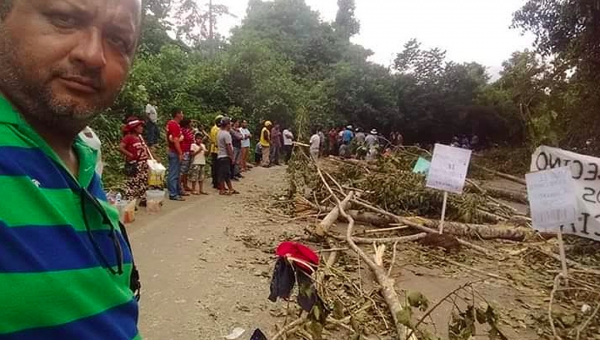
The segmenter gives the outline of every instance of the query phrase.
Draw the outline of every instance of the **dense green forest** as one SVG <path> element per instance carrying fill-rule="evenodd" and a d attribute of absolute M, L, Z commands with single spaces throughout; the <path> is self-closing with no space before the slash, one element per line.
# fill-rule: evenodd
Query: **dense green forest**
<path fill-rule="evenodd" d="M 351 123 L 366 129 L 376 128 L 385 133 L 395 129 L 402 132 L 407 143 L 447 141 L 455 134 L 478 134 L 485 142 L 532 148 L 542 143 L 574 148 L 588 147 L 600 125 L 596 115 L 600 107 L 600 4 L 594 0 L 530 0 L 521 8 L 516 8 L 512 25 L 514 29 L 531 32 L 537 38 L 531 50 L 517 51 L 507 57 L 498 80 L 491 82 L 485 67 L 475 62 L 457 63 L 447 59 L 442 49 L 422 49 L 420 42 L 412 40 L 399 47 L 394 65 L 384 66 L 368 61 L 371 51 L 350 41 L 360 31 L 360 23 L 355 16 L 355 0 L 338 0 L 338 13 L 334 22 L 326 22 L 302 0 L 250 1 L 246 16 L 227 38 L 216 33 L 220 18 L 230 15 L 225 5 L 201 5 L 192 0 L 144 0 L 145 21 L 143 35 L 129 81 L 115 106 L 93 124 L 109 147 L 118 141 L 120 119 L 129 114 L 141 114 L 148 100 L 157 101 L 162 120 L 167 119 L 171 107 L 182 107 L 187 115 L 207 124 L 218 112 L 245 118 L 256 126 L 266 118 L 292 127 L 298 115 L 305 115 L 311 124 L 326 127 Z"/>

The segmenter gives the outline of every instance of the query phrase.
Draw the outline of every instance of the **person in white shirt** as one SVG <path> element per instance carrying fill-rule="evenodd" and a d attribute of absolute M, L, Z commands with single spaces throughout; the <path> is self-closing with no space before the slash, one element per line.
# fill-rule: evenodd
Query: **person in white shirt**
<path fill-rule="evenodd" d="M 320 148 L 320 142 L 321 140 L 318 133 L 318 129 L 317 128 L 312 136 L 311 135 L 310 142 L 310 153 L 314 160 L 316 161 L 319 156 Z"/>
<path fill-rule="evenodd" d="M 190 170 L 189 175 L 189 179 L 192 183 L 191 187 L 193 195 L 209 195 L 203 191 L 203 185 L 205 170 L 207 149 L 202 140 L 203 136 L 200 132 L 195 135 L 195 142 L 191 146 L 191 153 L 192 161 Z M 198 183 L 198 190 L 196 190 L 196 186 Z"/>
<path fill-rule="evenodd" d="M 367 148 L 367 153 L 366 160 L 368 161 L 372 161 L 376 159 L 377 154 L 377 150 L 379 146 L 379 142 L 378 133 L 376 129 L 372 129 L 368 136 L 367 136 L 365 140 L 365 144 Z"/>
<path fill-rule="evenodd" d="M 293 144 L 294 136 L 292 132 L 291 132 L 289 128 L 285 128 L 283 131 L 283 143 L 284 159 L 286 163 L 290 160 L 292 154 L 293 148 Z"/>
<path fill-rule="evenodd" d="M 242 120 L 241 126 L 239 130 L 242 136 L 241 145 L 240 168 L 241 172 L 246 172 L 248 169 L 248 159 L 251 142 L 252 135 L 247 127 L 249 126 L 247 120 Z"/>
<path fill-rule="evenodd" d="M 147 116 L 147 121 L 145 125 L 146 137 L 146 142 L 149 147 L 152 147 L 158 144 L 160 135 L 160 132 L 157 125 L 158 121 L 158 114 L 155 102 L 151 102 L 146 105 L 145 112 Z"/>
<path fill-rule="evenodd" d="M 96 166 L 95 170 L 99 177 L 102 177 L 104 163 L 103 162 L 101 150 L 101 142 L 99 138 L 91 128 L 88 126 L 79 133 L 79 137 L 91 148 L 95 150 L 98 154 Z"/>

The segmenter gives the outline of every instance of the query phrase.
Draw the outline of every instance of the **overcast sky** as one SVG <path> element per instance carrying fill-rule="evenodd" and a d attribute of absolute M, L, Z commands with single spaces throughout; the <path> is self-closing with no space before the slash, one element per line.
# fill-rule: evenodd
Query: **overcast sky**
<path fill-rule="evenodd" d="M 512 14 L 524 4 L 526 0 L 356 0 L 356 16 L 361 24 L 360 34 L 354 37 L 353 41 L 376 52 L 371 60 L 386 66 L 391 64 L 396 54 L 402 50 L 402 46 L 411 38 L 417 38 L 425 48 L 438 47 L 446 50 L 448 59 L 458 62 L 478 62 L 490 68 L 490 73 L 496 74 L 503 61 L 509 58 L 511 53 L 531 46 L 532 36 L 521 36 L 519 29 L 510 29 Z M 227 36 L 230 29 L 240 23 L 246 12 L 247 0 L 214 0 L 214 2 L 226 5 L 238 18 L 222 18 L 219 24 L 219 31 Z M 323 20 L 334 21 L 337 10 L 337 0 L 306 0 L 307 4 L 320 13 Z"/>

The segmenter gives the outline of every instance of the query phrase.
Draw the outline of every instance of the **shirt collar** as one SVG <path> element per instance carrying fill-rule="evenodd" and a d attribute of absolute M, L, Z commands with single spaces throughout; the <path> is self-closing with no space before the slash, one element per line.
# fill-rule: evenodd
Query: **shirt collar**
<path fill-rule="evenodd" d="M 23 120 L 21 116 L 10 102 L 0 94 L 0 123 L 15 125 L 19 125 L 23 123 Z"/>
<path fill-rule="evenodd" d="M 41 150 L 64 169 L 66 173 L 70 174 L 66 167 L 62 161 L 39 134 L 25 121 L 21 115 L 9 101 L 0 94 L 0 124 L 7 124 L 17 126 L 17 130 L 32 144 Z M 97 156 L 97 152 L 85 144 L 78 136 L 74 142 L 73 147 L 78 156 L 80 169 L 77 182 L 81 183 L 85 187 L 90 183 L 94 175 L 95 163 L 95 159 Z"/>

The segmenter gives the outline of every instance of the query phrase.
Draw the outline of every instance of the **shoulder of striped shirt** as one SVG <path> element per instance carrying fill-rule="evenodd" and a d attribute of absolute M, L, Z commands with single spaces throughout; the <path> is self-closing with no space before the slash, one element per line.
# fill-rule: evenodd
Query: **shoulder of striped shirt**
<path fill-rule="evenodd" d="M 2 249 L 10 249 L 0 246 L 0 257 L 12 259 L 8 261 L 0 261 L 0 286 L 4 294 L 21 298 L 3 301 L 3 317 L 4 325 L 0 325 L 0 338 L 7 335 L 12 339 L 57 339 L 84 334 L 102 334 L 101 338 L 120 340 L 139 339 L 136 323 L 138 308 L 128 286 L 130 265 L 126 265 L 126 273 L 120 277 L 118 285 L 99 265 L 93 254 L 87 252 L 74 237 L 81 238 L 81 243 L 88 239 L 87 232 L 68 225 L 50 225 L 41 229 L 42 224 L 26 224 L 27 220 L 34 222 L 33 206 L 25 204 L 12 209 L 6 203 L 0 211 L 10 214 L 21 211 L 24 223 L 7 226 L 8 215 L 0 216 L 0 239 L 18 233 L 17 240 L 27 240 L 29 249 L 34 249 L 41 254 L 53 254 L 52 267 L 10 254 L 2 254 Z M 70 190 L 69 181 L 65 180 L 62 168 L 58 166 L 39 148 L 4 124 L 0 124 L 0 178 L 15 185 L 2 186 L 18 204 L 21 198 L 25 201 L 36 199 L 32 196 L 32 184 L 49 194 L 48 199 L 61 197 L 68 199 L 77 193 Z M 78 274 L 90 271 L 98 285 L 96 290 L 100 293 L 93 303 L 82 300 L 74 304 L 77 308 L 59 309 L 65 313 L 47 318 L 43 316 L 64 298 L 52 298 L 65 295 L 65 282 L 69 282 L 70 290 L 85 283 L 81 279 L 89 278 L 90 274 Z M 104 196 L 99 177 L 95 175 L 88 189 L 95 196 Z M 100 242 L 99 246 L 107 252 L 113 250 L 111 244 Z M 93 230 L 97 239 L 102 239 L 107 230 Z M 124 253 L 124 263 L 131 263 L 131 255 L 128 251 Z M 76 216 L 78 208 L 70 212 L 60 211 L 65 214 Z M 61 239 L 61 247 L 48 240 Z M 11 278 L 8 282 L 3 280 L 8 272 Z M 42 274 L 44 284 L 40 285 L 41 276 L 34 273 Z M 47 280 L 49 274 L 54 276 L 54 280 Z M 40 291 L 44 298 L 32 292 Z M 33 304 L 41 308 L 30 309 Z M 115 289 L 110 289 L 110 283 L 114 284 Z M 123 250 L 127 246 L 122 242 Z M 72 235 L 66 240 L 65 235 Z M 109 204 L 102 202 L 105 207 Z"/>

